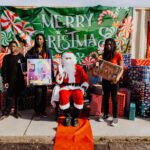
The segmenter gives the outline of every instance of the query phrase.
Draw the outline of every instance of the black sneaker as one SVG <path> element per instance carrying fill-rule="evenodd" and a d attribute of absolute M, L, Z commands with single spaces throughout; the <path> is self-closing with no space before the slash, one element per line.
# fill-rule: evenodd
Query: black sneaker
<path fill-rule="evenodd" d="M 107 115 L 103 115 L 102 119 L 104 120 L 108 120 L 109 116 Z"/>
<path fill-rule="evenodd" d="M 65 122 L 65 124 L 63 125 L 67 126 L 71 126 L 71 117 L 66 117 Z"/>
<path fill-rule="evenodd" d="M 78 118 L 74 118 L 73 120 L 72 118 L 72 126 L 76 127 L 77 126 L 79 125 L 78 120 Z"/>
<path fill-rule="evenodd" d="M 13 116 L 17 119 L 22 116 L 21 115 L 19 112 L 18 112 L 14 112 Z"/>
<path fill-rule="evenodd" d="M 45 117 L 44 118 L 48 117 L 48 114 L 46 112 L 42 112 L 41 115 L 41 117 Z"/>

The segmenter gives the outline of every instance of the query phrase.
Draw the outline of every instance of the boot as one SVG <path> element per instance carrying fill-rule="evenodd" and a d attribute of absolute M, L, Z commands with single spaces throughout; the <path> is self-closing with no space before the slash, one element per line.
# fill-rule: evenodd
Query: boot
<path fill-rule="evenodd" d="M 59 121 L 58 120 L 60 113 L 59 104 L 60 103 L 56 102 L 55 115 L 55 121 Z"/>
<path fill-rule="evenodd" d="M 73 118 L 72 121 L 72 126 L 76 127 L 77 126 L 79 125 L 78 120 L 78 118 Z"/>
<path fill-rule="evenodd" d="M 15 98 L 15 107 L 14 114 L 13 114 L 16 119 L 19 119 L 17 118 L 21 117 L 21 115 L 18 111 L 18 104 L 19 98 L 17 98 L 19 97 Z"/>
<path fill-rule="evenodd" d="M 78 127 L 79 122 L 78 124 L 78 120 L 79 112 L 80 110 L 76 108 L 75 107 L 73 113 L 72 126 L 76 127 L 77 125 Z"/>
<path fill-rule="evenodd" d="M 66 109 L 65 111 L 64 109 L 64 113 L 66 117 L 64 125 L 67 126 L 71 126 L 71 116 L 70 109 Z"/>

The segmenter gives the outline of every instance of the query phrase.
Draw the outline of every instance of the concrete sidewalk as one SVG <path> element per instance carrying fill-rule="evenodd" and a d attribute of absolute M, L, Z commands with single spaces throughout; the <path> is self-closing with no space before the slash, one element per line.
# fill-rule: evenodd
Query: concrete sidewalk
<path fill-rule="evenodd" d="M 21 111 L 22 117 L 17 119 L 12 116 L 10 116 L 0 121 L 0 136 L 24 136 L 22 137 L 29 136 L 45 136 L 53 138 L 55 137 L 57 126 L 57 122 L 54 121 L 54 114 L 50 113 L 50 110 L 49 112 L 49 116 L 45 118 L 37 118 L 33 117 L 34 113 L 33 110 L 31 110 Z M 106 137 L 121 137 L 128 136 L 145 137 L 150 136 L 150 118 L 146 119 L 136 118 L 135 121 L 131 121 L 126 119 L 119 119 L 119 123 L 117 127 L 112 127 L 109 125 L 109 121 L 107 122 L 97 122 L 94 118 L 90 118 L 90 123 L 92 128 L 94 140 L 96 138 L 108 136 Z"/>

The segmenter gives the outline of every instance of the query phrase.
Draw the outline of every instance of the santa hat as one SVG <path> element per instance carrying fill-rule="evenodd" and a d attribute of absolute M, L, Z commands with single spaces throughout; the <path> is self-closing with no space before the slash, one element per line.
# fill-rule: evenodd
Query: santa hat
<path fill-rule="evenodd" d="M 74 54 L 71 52 L 65 52 L 62 56 L 62 58 L 63 60 L 69 57 L 73 60 L 74 60 L 74 62 L 76 65 L 77 61 L 75 54 Z"/>

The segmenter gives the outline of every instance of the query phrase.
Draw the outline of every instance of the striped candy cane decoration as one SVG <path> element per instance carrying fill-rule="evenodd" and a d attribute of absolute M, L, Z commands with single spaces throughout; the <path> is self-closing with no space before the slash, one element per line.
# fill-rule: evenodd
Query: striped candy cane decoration
<path fill-rule="evenodd" d="M 98 24 L 101 25 L 102 24 L 102 20 L 105 15 L 108 15 L 112 17 L 113 18 L 115 18 L 115 14 L 111 11 L 110 10 L 106 10 L 104 11 L 99 15 L 98 20 Z"/>
<path fill-rule="evenodd" d="M 9 53 L 0 53 L 0 69 L 2 66 L 2 64 L 4 56 L 8 54 Z"/>
<path fill-rule="evenodd" d="M 21 19 L 17 16 L 18 15 L 13 12 L 9 10 L 5 10 L 1 17 L 1 24 L 4 30 L 6 30 L 6 32 L 15 32 L 16 35 L 18 32 L 18 26 L 17 28 L 16 23 L 21 21 Z"/>

